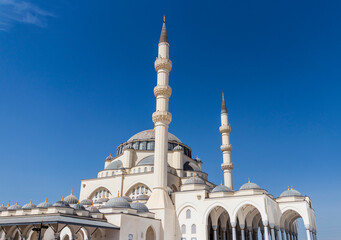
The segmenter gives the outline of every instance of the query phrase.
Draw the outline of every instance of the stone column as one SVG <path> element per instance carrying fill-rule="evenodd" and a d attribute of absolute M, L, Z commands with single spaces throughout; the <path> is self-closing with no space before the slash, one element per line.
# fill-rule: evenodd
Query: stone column
<path fill-rule="evenodd" d="M 269 240 L 269 231 L 268 226 L 264 226 L 264 240 Z"/>
<path fill-rule="evenodd" d="M 222 227 L 223 240 L 227 240 L 226 237 L 226 227 Z"/>
<path fill-rule="evenodd" d="M 248 229 L 249 236 L 249 240 L 252 240 L 253 239 L 252 234 L 252 227 L 248 227 L 247 229 Z"/>
<path fill-rule="evenodd" d="M 311 237 L 310 226 L 309 225 L 305 225 L 307 236 L 307 240 L 312 240 Z"/>
<path fill-rule="evenodd" d="M 282 228 L 280 229 L 281 233 L 281 239 L 284 240 L 285 240 L 284 234 L 285 236 L 284 231 L 284 229 Z"/>
<path fill-rule="evenodd" d="M 245 231 L 244 228 L 245 230 L 245 225 L 244 224 L 240 224 L 241 234 L 241 240 L 245 240 Z"/>
<path fill-rule="evenodd" d="M 275 240 L 275 232 L 274 225 L 272 224 L 270 224 L 271 236 L 271 240 Z"/>
<path fill-rule="evenodd" d="M 237 240 L 236 225 L 236 223 L 232 222 L 231 221 L 232 233 L 232 240 Z"/>
<path fill-rule="evenodd" d="M 281 237 L 280 227 L 279 226 L 275 226 L 276 234 L 276 240 L 282 240 Z"/>
<path fill-rule="evenodd" d="M 217 226 L 216 225 L 212 225 L 213 231 L 214 240 L 218 240 L 217 231 Z"/>

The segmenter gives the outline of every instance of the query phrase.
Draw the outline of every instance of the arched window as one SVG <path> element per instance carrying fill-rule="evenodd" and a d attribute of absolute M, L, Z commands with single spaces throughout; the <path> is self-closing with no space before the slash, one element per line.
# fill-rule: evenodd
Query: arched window
<path fill-rule="evenodd" d="M 140 187 L 137 187 L 137 194 L 141 193 L 140 192 Z"/>
<path fill-rule="evenodd" d="M 152 167 L 151 169 L 152 173 L 154 171 L 154 167 Z"/>
<path fill-rule="evenodd" d="M 139 169 L 138 167 L 138 173 L 142 172 L 141 171 L 140 167 Z"/>
<path fill-rule="evenodd" d="M 196 234 L 196 226 L 194 223 L 191 227 L 191 234 Z"/>
<path fill-rule="evenodd" d="M 147 167 L 145 167 L 144 170 L 144 172 L 147 172 Z"/>
<path fill-rule="evenodd" d="M 191 219 L 191 212 L 189 208 L 186 212 L 186 219 Z"/>
<path fill-rule="evenodd" d="M 184 223 L 181 227 L 181 232 L 182 234 L 186 234 L 186 226 Z"/>
<path fill-rule="evenodd" d="M 112 176 L 114 176 L 114 172 L 112 172 Z"/>

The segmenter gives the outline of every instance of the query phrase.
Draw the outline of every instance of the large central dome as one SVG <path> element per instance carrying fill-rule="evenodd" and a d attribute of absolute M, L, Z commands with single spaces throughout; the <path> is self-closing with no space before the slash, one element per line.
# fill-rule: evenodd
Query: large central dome
<path fill-rule="evenodd" d="M 138 140 L 141 141 L 146 140 L 150 140 L 155 139 L 155 133 L 154 129 L 149 129 L 151 130 L 145 130 L 138 133 L 132 136 L 127 142 L 130 142 Z M 181 143 L 180 139 L 179 139 L 174 135 L 170 133 L 168 133 L 168 140 L 171 141 L 175 141 Z"/>

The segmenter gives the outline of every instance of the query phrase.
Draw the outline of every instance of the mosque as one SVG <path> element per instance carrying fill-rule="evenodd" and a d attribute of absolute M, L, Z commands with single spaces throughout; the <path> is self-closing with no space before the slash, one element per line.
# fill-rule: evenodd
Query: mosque
<path fill-rule="evenodd" d="M 173 115 L 167 110 L 172 90 L 169 84 L 169 75 L 173 65 L 169 57 L 169 44 L 165 20 L 164 18 L 158 49 L 158 56 L 154 64 L 157 75 L 157 83 L 154 89 L 156 100 L 156 110 L 152 115 L 154 129 L 139 132 L 118 146 L 115 156 L 109 155 L 104 161 L 104 169 L 98 172 L 97 178 L 81 180 L 79 199 L 73 193 L 53 204 L 46 200 L 36 205 L 32 201 L 22 206 L 17 203 L 0 206 L 0 240 L 24 240 L 28 239 L 61 240 L 102 240 L 106 239 L 129 240 L 278 240 L 298 240 L 298 229 L 297 218 L 303 218 L 307 240 L 317 240 L 316 233 L 315 215 L 310 198 L 291 188 L 287 189 L 277 198 L 255 183 L 248 181 L 238 189 L 233 186 L 232 175 L 234 165 L 231 160 L 230 127 L 224 96 L 222 100 L 220 133 L 222 137 L 222 162 L 221 167 L 225 180 L 219 185 L 210 182 L 206 173 L 202 171 L 203 162 L 199 157 L 193 158 L 191 148 L 174 135 L 167 131 Z"/>

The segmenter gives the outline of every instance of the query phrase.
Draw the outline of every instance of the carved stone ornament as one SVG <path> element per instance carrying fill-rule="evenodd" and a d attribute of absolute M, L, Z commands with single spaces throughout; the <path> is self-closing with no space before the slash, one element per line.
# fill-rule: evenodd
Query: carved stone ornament
<path fill-rule="evenodd" d="M 222 152 L 228 151 L 232 151 L 232 145 L 221 145 L 221 147 L 220 147 Z"/>
<path fill-rule="evenodd" d="M 152 118 L 154 123 L 161 122 L 165 122 L 169 124 L 171 122 L 172 118 L 172 114 L 168 112 L 162 111 L 158 111 L 153 113 Z"/>
<path fill-rule="evenodd" d="M 229 163 L 222 163 L 221 166 L 222 170 L 233 170 L 234 166 L 234 164 L 233 163 L 227 164 Z"/>
<path fill-rule="evenodd" d="M 161 69 L 165 69 L 169 71 L 170 72 L 172 68 L 172 64 L 171 60 L 170 60 L 166 58 L 157 58 L 154 64 L 156 72 L 157 71 Z"/>
<path fill-rule="evenodd" d="M 154 93 L 155 97 L 158 97 L 160 95 L 165 95 L 169 98 L 171 95 L 172 91 L 171 87 L 167 86 L 156 86 L 154 89 Z"/>

